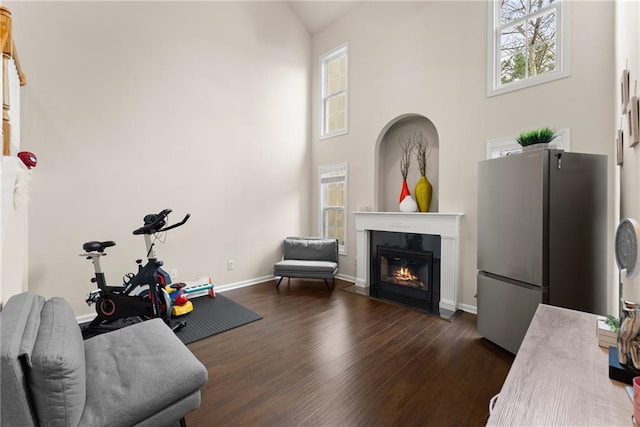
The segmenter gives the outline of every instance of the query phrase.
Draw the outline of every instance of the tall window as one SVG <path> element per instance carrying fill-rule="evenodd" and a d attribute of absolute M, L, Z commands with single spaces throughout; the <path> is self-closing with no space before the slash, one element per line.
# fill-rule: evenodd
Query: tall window
<path fill-rule="evenodd" d="M 346 225 L 347 175 L 347 163 L 332 165 L 320 166 L 319 171 L 319 177 L 320 235 L 326 238 L 337 238 L 339 245 L 339 251 L 342 255 L 346 253 L 346 234 L 347 230 Z"/>
<path fill-rule="evenodd" d="M 326 138 L 339 135 L 346 134 L 348 130 L 348 116 L 347 112 L 348 98 L 348 44 L 345 43 L 332 51 L 322 56 L 320 60 L 321 68 L 321 77 L 322 85 L 321 89 L 322 97 L 321 131 L 321 138 Z"/>
<path fill-rule="evenodd" d="M 489 27 L 490 31 L 489 50 L 489 79 L 488 96 L 494 95 L 569 76 L 568 1 L 556 0 L 492 0 L 489 9 Z"/>

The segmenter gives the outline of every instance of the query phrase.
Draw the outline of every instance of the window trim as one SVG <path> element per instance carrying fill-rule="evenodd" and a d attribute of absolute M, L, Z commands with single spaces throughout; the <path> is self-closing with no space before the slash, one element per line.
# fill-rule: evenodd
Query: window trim
<path fill-rule="evenodd" d="M 341 255 L 347 255 L 348 231 L 348 163 L 344 162 L 345 163 L 339 163 L 324 165 L 319 165 L 318 170 L 318 235 L 324 237 L 323 228 L 324 230 L 324 211 L 322 185 L 322 176 L 325 174 L 338 171 L 340 172 L 344 171 L 344 193 L 343 198 L 344 202 L 343 206 L 344 212 L 344 243 L 338 246 L 340 256 Z"/>
<path fill-rule="evenodd" d="M 489 0 L 487 18 L 487 97 L 490 97 L 568 77 L 570 76 L 570 1 L 562 0 L 556 0 L 556 3 L 539 10 L 531 15 L 536 15 L 552 9 L 556 9 L 556 19 L 558 24 L 556 28 L 556 54 L 559 58 L 556 70 L 515 82 L 510 83 L 504 86 L 500 84 L 500 39 L 499 35 L 500 23 L 500 0 Z"/>
<path fill-rule="evenodd" d="M 499 138 L 487 140 L 486 147 L 486 158 L 490 159 L 502 157 L 523 152 L 522 147 L 516 142 L 516 136 L 513 137 Z M 550 148 L 559 149 L 569 152 L 571 148 L 570 145 L 570 141 L 571 137 L 570 128 L 564 128 L 556 130 L 557 137 L 550 144 Z"/>
<path fill-rule="evenodd" d="M 320 133 L 319 140 L 331 138 L 337 136 L 348 134 L 349 122 L 348 118 L 349 102 L 349 44 L 346 42 L 320 56 Z M 326 115 L 325 105 L 326 99 L 326 67 L 329 62 L 343 54 L 345 55 L 345 87 L 344 91 L 345 95 L 345 125 L 344 129 L 332 132 L 325 133 Z"/>

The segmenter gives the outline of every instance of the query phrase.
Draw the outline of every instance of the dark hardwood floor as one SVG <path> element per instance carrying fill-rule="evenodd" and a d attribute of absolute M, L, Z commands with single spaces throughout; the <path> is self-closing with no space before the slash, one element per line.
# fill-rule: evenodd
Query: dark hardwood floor
<path fill-rule="evenodd" d="M 414 310 L 340 290 L 351 283 L 336 281 L 336 290 L 328 291 L 321 280 L 292 279 L 289 289 L 285 282 L 276 291 L 275 281 L 225 292 L 225 296 L 262 315 L 264 319 L 188 345 L 208 369 L 209 378 L 202 390 L 201 407 L 187 416 L 187 426 L 239 426 L 258 425 L 281 426 L 466 426 L 485 425 L 490 398 L 499 392 L 513 360 L 512 355 L 480 337 L 476 330 L 476 316 L 465 312 L 449 321 Z"/>

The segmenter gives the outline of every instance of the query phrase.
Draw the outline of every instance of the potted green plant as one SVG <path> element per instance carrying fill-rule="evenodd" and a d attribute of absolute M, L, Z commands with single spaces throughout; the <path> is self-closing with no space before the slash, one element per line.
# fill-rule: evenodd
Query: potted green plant
<path fill-rule="evenodd" d="M 543 127 L 545 128 L 525 132 L 521 133 L 515 140 L 527 151 L 533 149 L 548 148 L 550 143 L 558 136 L 555 131 L 548 127 Z"/>

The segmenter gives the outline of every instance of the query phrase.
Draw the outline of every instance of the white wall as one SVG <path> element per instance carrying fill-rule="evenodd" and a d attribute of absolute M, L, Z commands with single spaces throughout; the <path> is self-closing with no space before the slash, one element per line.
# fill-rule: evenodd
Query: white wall
<path fill-rule="evenodd" d="M 617 0 L 616 5 L 615 17 L 616 21 L 615 82 L 616 97 L 615 108 L 616 114 L 613 120 L 613 124 L 616 129 L 621 125 L 620 118 L 622 117 L 621 100 L 619 87 L 622 71 L 627 65 L 630 72 L 631 96 L 634 96 L 634 90 L 635 82 L 640 80 L 640 31 L 638 27 L 640 20 L 640 6 L 638 2 Z M 640 146 L 630 147 L 626 142 L 623 151 L 623 164 L 619 169 L 620 200 L 619 215 L 615 218 L 632 218 L 640 221 L 640 196 L 638 191 L 640 183 Z M 632 301 L 640 301 L 640 277 L 630 280 L 625 280 L 625 287 L 623 291 L 623 297 Z M 629 135 L 629 125 L 626 115 L 622 121 L 622 129 L 627 139 Z M 640 97 L 640 86 L 636 94 Z"/>
<path fill-rule="evenodd" d="M 3 232 L 0 244 L 0 301 L 4 302 L 13 295 L 26 291 L 28 287 L 28 200 L 30 172 L 17 157 L 9 156 L 3 156 L 0 166 L 2 173 L 2 183 L 3 189 L 2 198 L 2 212 L 0 216 L 2 220 Z"/>
<path fill-rule="evenodd" d="M 271 276 L 273 264 L 280 256 L 284 236 L 309 233 L 309 80 L 310 37 L 286 3 L 240 2 L 6 2 L 13 14 L 14 34 L 28 82 L 22 93 L 22 148 L 37 154 L 39 162 L 33 173 L 29 223 L 29 288 L 33 293 L 67 298 L 78 315 L 92 312 L 84 303 L 85 294 L 96 287 L 89 282 L 93 270 L 90 262 L 79 256 L 83 241 L 114 240 L 117 244 L 102 262 L 110 284 L 119 284 L 123 274 L 135 269 L 134 259 L 145 257 L 143 238 L 131 235 L 145 214 L 172 208 L 174 222 L 190 211 L 192 218 L 184 227 L 169 232 L 166 243 L 156 248 L 167 269 L 176 268 L 181 279 L 190 280 L 209 274 L 219 286 Z M 225 270 L 229 259 L 235 260 L 235 271 Z"/>
<path fill-rule="evenodd" d="M 421 114 L 433 122 L 439 135 L 439 212 L 464 212 L 461 229 L 461 301 L 464 308 L 473 311 L 476 305 L 477 162 L 485 158 L 486 140 L 517 135 L 522 131 L 540 127 L 570 128 L 572 151 L 609 155 L 609 227 L 613 231 L 614 126 L 612 122 L 614 99 L 614 4 L 610 2 L 571 2 L 571 77 L 534 87 L 490 98 L 486 98 L 486 2 L 473 1 L 459 2 L 364 2 L 339 21 L 316 35 L 312 41 L 312 166 L 345 161 L 349 163 L 349 211 L 355 211 L 357 206 L 374 206 L 375 142 L 385 125 L 394 118 L 409 113 Z M 319 142 L 318 57 L 345 41 L 349 41 L 350 63 L 349 134 Z M 355 232 L 352 225 L 349 231 L 349 254 L 341 260 L 341 274 L 355 276 Z M 311 213 L 317 218 L 317 205 Z M 612 258 L 611 248 L 604 248 Z M 347 223 L 355 224 L 352 216 Z"/>

